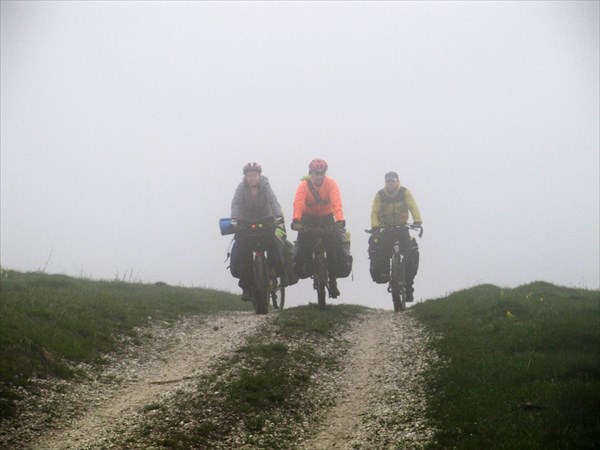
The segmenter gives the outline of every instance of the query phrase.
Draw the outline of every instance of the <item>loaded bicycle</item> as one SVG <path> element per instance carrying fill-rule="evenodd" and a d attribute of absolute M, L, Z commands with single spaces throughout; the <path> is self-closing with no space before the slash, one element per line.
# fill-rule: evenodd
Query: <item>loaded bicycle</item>
<path fill-rule="evenodd" d="M 389 282 L 387 290 L 392 296 L 394 311 L 398 312 L 406 310 L 406 273 L 407 253 L 409 250 L 409 242 L 411 241 L 410 230 L 419 230 L 418 236 L 422 237 L 423 232 L 422 228 L 414 225 L 404 224 L 403 225 L 382 227 L 377 229 L 365 230 L 369 234 L 376 235 L 385 243 L 391 246 L 391 252 L 389 268 Z M 385 247 L 381 250 L 389 250 L 389 247 Z"/>
<path fill-rule="evenodd" d="M 256 221 L 250 222 L 239 221 L 235 227 L 236 232 L 252 249 L 253 254 L 252 265 L 252 285 L 250 289 L 252 303 L 256 314 L 268 314 L 269 298 L 270 298 L 275 309 L 283 309 L 285 300 L 285 289 L 279 282 L 276 272 L 269 264 L 268 251 L 268 242 L 273 236 L 277 223 L 273 217 L 268 217 Z"/>
<path fill-rule="evenodd" d="M 313 283 L 313 287 L 317 292 L 318 307 L 325 310 L 327 293 L 331 292 L 329 281 L 328 256 L 327 252 L 328 244 L 334 239 L 337 228 L 332 224 L 316 226 L 302 224 L 302 231 L 308 234 L 313 241 L 312 250 L 312 260 L 313 272 L 312 277 Z"/>

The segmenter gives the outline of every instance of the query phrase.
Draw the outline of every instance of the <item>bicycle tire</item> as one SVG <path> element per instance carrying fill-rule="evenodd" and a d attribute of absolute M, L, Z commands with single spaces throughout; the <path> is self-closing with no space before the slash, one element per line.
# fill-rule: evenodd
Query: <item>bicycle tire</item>
<path fill-rule="evenodd" d="M 256 315 L 263 315 L 268 313 L 268 305 L 269 295 L 267 275 L 266 264 L 264 257 L 259 255 L 260 256 L 255 257 L 253 267 L 254 276 L 253 301 Z"/>
<path fill-rule="evenodd" d="M 279 291 L 279 308 L 277 308 L 281 310 L 284 309 L 285 301 L 285 288 L 282 287 Z"/>
<path fill-rule="evenodd" d="M 277 297 L 278 282 L 276 277 L 274 273 L 270 273 L 269 282 L 269 295 L 274 309 L 278 309 L 278 295 Z"/>
<path fill-rule="evenodd" d="M 277 288 L 277 285 L 271 287 L 270 293 L 272 302 L 274 309 L 282 310 L 284 308 L 285 300 L 285 288 L 283 287 Z"/>
<path fill-rule="evenodd" d="M 327 268 L 325 257 L 322 253 L 314 256 L 314 278 L 315 288 L 317 291 L 318 303 L 319 309 L 325 309 L 326 305 L 326 286 L 328 277 Z"/>
<path fill-rule="evenodd" d="M 392 297 L 394 309 L 395 312 L 400 312 L 406 309 L 405 277 L 405 264 L 398 256 L 394 255 L 392 259 L 392 274 L 391 278 L 392 288 Z"/>

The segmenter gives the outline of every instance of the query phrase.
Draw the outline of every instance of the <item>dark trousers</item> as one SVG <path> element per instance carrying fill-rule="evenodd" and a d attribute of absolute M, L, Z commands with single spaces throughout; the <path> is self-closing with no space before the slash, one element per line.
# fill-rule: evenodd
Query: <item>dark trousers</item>
<path fill-rule="evenodd" d="M 253 283 L 253 254 L 256 243 L 255 239 L 242 236 L 235 236 L 238 243 L 237 249 L 240 266 L 240 275 L 238 285 L 243 289 L 247 289 L 251 287 Z M 282 243 L 274 234 L 271 236 L 261 238 L 266 251 L 269 265 L 276 273 L 279 277 L 283 272 Z"/>

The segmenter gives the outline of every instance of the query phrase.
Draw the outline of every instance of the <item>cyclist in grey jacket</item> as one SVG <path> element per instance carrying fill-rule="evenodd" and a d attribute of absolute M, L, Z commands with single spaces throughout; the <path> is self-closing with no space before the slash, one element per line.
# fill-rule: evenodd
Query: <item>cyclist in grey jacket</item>
<path fill-rule="evenodd" d="M 261 175 L 261 169 L 258 164 L 252 163 L 256 165 L 255 170 L 246 170 L 250 168 L 248 164 L 244 167 L 244 180 L 238 185 L 233 198 L 231 208 L 231 218 L 236 221 L 240 220 L 245 221 L 252 221 L 271 216 L 275 218 L 283 218 L 282 209 L 272 189 L 267 177 Z"/>
<path fill-rule="evenodd" d="M 283 232 L 283 216 L 282 209 L 270 185 L 268 178 L 261 175 L 262 169 L 258 163 L 248 163 L 243 168 L 244 178 L 235 191 L 231 206 L 231 216 L 234 227 L 240 222 L 253 222 L 270 217 L 274 218 L 281 223 L 278 232 Z M 251 299 L 250 294 L 250 288 L 252 284 L 252 265 L 253 249 L 250 243 L 246 241 L 241 233 L 236 233 L 235 238 L 236 242 L 232 250 L 231 259 L 232 274 L 234 275 L 234 264 L 239 272 L 239 286 L 243 289 L 242 300 L 246 301 Z M 275 233 L 267 240 L 266 248 L 270 265 L 282 279 L 282 285 L 285 281 L 281 249 L 281 242 Z"/>

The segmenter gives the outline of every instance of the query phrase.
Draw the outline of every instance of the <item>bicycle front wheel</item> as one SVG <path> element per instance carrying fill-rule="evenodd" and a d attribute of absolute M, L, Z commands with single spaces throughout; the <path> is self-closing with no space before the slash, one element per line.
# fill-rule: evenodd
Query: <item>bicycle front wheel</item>
<path fill-rule="evenodd" d="M 326 286 L 328 277 L 326 261 L 324 255 L 316 255 L 314 259 L 314 286 L 317 291 L 318 301 L 318 305 L 320 309 L 325 309 L 326 305 Z"/>
<path fill-rule="evenodd" d="M 394 256 L 392 260 L 392 274 L 391 278 L 392 290 L 392 297 L 394 309 L 395 312 L 405 311 L 406 307 L 405 276 L 405 265 L 399 256 Z"/>
<path fill-rule="evenodd" d="M 254 274 L 253 303 L 256 314 L 263 315 L 268 313 L 269 287 L 268 285 L 266 261 L 263 256 L 257 256 L 254 260 L 253 268 Z"/>

